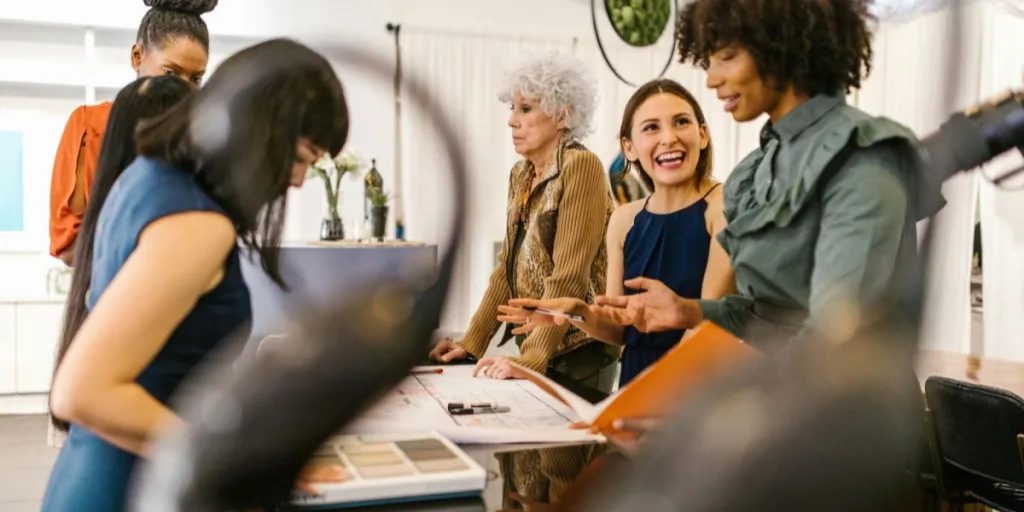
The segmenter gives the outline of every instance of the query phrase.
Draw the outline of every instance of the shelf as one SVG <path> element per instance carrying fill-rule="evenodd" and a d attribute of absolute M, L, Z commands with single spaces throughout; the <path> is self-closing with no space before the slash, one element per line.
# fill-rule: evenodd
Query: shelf
<path fill-rule="evenodd" d="M 135 77 L 126 63 L 123 67 L 91 60 L 89 55 L 95 55 L 95 50 L 110 52 L 110 48 L 124 49 L 125 56 L 136 39 L 136 29 L 113 27 L 97 27 L 84 24 L 38 22 L 7 19 L 0 19 L 0 44 L 8 43 L 17 48 L 21 45 L 36 46 L 53 55 L 55 64 L 41 66 L 38 61 L 16 51 L 0 56 L 0 95 L 55 99 L 70 99 L 85 103 L 88 86 L 94 86 L 96 103 L 112 100 L 122 88 Z M 216 55 L 229 55 L 258 42 L 261 38 L 211 34 L 211 47 Z M 90 29 L 93 34 L 91 49 L 86 35 Z"/>
<path fill-rule="evenodd" d="M 65 24 L 36 22 L 6 19 L 0 19 L 0 41 L 14 41 L 53 44 L 78 45 L 85 45 L 86 30 L 93 29 L 95 45 L 99 47 L 115 47 L 129 49 L 136 41 L 137 30 L 128 28 L 95 26 L 84 24 Z M 211 49 L 217 54 L 229 54 L 267 39 L 233 35 L 211 34 Z"/>
<path fill-rule="evenodd" d="M 64 25 L 37 23 L 31 23 L 2 19 L 0 19 L 0 41 L 9 41 L 51 44 L 76 45 L 84 45 L 84 41 L 86 29 L 84 26 L 79 29 L 70 26 Z"/>
<path fill-rule="evenodd" d="M 83 84 L 46 82 L 40 81 L 18 81 L 0 80 L 0 97 L 7 96 L 69 100 L 84 102 L 86 97 L 86 88 Z M 104 85 L 96 87 L 96 103 L 107 101 L 112 101 L 123 86 Z"/>
<path fill-rule="evenodd" d="M 0 296 L 0 304 L 65 304 L 67 301 L 67 295 L 61 295 L 53 294 L 51 295 L 35 295 L 13 296 Z"/>
<path fill-rule="evenodd" d="M 36 82 L 22 82 L 0 81 L 0 97 L 5 96 L 75 100 L 80 102 L 85 99 L 86 90 L 84 85 L 46 83 Z"/>

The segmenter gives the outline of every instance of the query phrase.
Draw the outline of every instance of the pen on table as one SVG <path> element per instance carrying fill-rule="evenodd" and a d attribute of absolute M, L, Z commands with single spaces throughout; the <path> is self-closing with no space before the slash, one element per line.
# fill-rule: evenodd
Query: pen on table
<path fill-rule="evenodd" d="M 472 407 L 470 408 L 455 409 L 448 411 L 454 415 L 469 415 L 480 414 L 501 413 L 510 412 L 510 407 Z"/>
<path fill-rule="evenodd" d="M 447 403 L 447 409 L 450 411 L 459 409 L 470 408 L 496 408 L 500 407 L 498 403 L 494 402 L 479 402 L 467 403 L 456 402 L 452 403 Z"/>
<path fill-rule="evenodd" d="M 573 321 L 580 322 L 585 322 L 585 318 L 583 316 L 569 313 L 563 312 L 528 306 L 523 306 L 522 309 L 551 316 L 561 316 Z"/>
<path fill-rule="evenodd" d="M 410 373 L 413 375 L 440 374 L 444 373 L 443 372 L 443 368 L 437 368 L 435 369 L 414 370 Z"/>

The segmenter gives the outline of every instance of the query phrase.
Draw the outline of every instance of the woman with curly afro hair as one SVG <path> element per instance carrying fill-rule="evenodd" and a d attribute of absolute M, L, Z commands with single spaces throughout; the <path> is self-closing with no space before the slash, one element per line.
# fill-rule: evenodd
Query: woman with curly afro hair
<path fill-rule="evenodd" d="M 611 308 L 598 308 L 606 315 L 651 331 L 692 328 L 705 319 L 715 322 L 769 355 L 812 338 L 841 342 L 877 322 L 891 307 L 899 274 L 917 263 L 916 221 L 935 212 L 942 202 L 938 195 L 920 195 L 913 132 L 889 119 L 874 117 L 846 104 L 845 93 L 859 85 L 870 69 L 872 20 L 865 0 L 697 0 L 687 4 L 680 14 L 677 36 L 681 59 L 706 69 L 707 83 L 737 122 L 751 122 L 767 114 L 758 147 L 735 167 L 723 189 L 727 226 L 718 237 L 734 268 L 738 293 L 718 300 L 691 300 L 678 298 L 660 282 L 640 279 L 625 284 L 646 293 L 598 300 Z"/>

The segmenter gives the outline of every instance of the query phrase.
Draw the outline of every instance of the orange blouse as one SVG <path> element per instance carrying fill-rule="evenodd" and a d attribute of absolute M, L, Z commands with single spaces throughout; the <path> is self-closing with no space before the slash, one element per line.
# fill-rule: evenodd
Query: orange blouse
<path fill-rule="evenodd" d="M 112 103 L 106 102 L 96 105 L 78 107 L 71 115 L 66 125 L 56 153 L 52 174 L 50 196 L 50 255 L 57 257 L 74 242 L 79 230 L 85 205 L 89 199 L 103 137 Z M 72 197 L 79 186 L 84 200 L 81 205 L 72 206 Z M 81 176 L 76 172 L 81 166 Z"/>

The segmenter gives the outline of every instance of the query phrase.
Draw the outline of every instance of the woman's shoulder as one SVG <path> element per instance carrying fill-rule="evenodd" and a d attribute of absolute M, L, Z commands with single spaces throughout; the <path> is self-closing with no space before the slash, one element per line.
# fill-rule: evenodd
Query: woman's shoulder
<path fill-rule="evenodd" d="M 617 206 L 613 212 L 609 221 L 608 234 L 614 238 L 621 241 L 632 226 L 637 215 L 644 209 L 647 199 L 643 198 Z"/>
<path fill-rule="evenodd" d="M 164 215 L 175 212 L 198 211 L 214 211 L 223 213 L 223 209 L 196 182 L 193 175 L 175 168 L 156 158 L 140 156 L 129 165 L 115 183 L 110 195 L 111 199 L 124 202 L 129 205 L 133 211 L 150 211 L 155 215 Z"/>
<path fill-rule="evenodd" d="M 627 218 L 631 220 L 634 217 L 645 207 L 648 198 L 642 198 L 617 206 L 614 210 L 613 217 Z"/>
<path fill-rule="evenodd" d="M 112 103 L 106 102 L 101 104 L 91 105 L 81 105 L 76 108 L 70 113 L 64 129 L 64 137 L 74 144 L 72 144 L 76 149 L 81 143 L 82 134 L 90 132 L 94 134 L 101 135 L 105 130 Z"/>
<path fill-rule="evenodd" d="M 576 142 L 566 145 L 563 151 L 562 158 L 564 167 L 584 167 L 591 168 L 595 166 L 604 175 L 604 168 L 603 164 L 598 156 L 580 143 Z"/>
<path fill-rule="evenodd" d="M 88 112 L 87 117 L 89 125 L 100 131 L 105 131 L 105 130 L 112 107 L 112 102 L 106 102 L 87 107 Z"/>
<path fill-rule="evenodd" d="M 602 184 L 610 197 L 610 183 L 603 164 L 597 155 L 577 142 L 566 146 L 563 151 L 560 172 L 561 178 L 567 182 L 571 182 L 590 189 Z"/>
<path fill-rule="evenodd" d="M 882 142 L 893 141 L 916 142 L 916 136 L 910 128 L 887 117 L 873 115 L 851 105 L 843 105 L 829 118 L 827 124 L 813 134 L 820 138 L 825 138 L 827 143 L 829 138 L 841 144 L 828 143 L 828 146 L 839 146 L 850 145 L 855 148 L 867 148 Z"/>
<path fill-rule="evenodd" d="M 712 226 L 716 223 L 724 219 L 725 203 L 725 198 L 723 190 L 725 188 L 723 184 L 714 180 L 709 180 L 709 189 L 704 196 L 705 205 L 704 216 L 706 221 Z"/>
<path fill-rule="evenodd" d="M 707 203 L 709 207 L 715 207 L 720 208 L 724 199 L 724 185 L 723 183 L 713 179 L 709 179 L 706 184 L 702 187 L 704 191 L 702 195 L 703 200 Z"/>
<path fill-rule="evenodd" d="M 105 120 L 109 115 L 112 108 L 112 102 L 108 101 L 92 105 L 83 105 L 79 107 L 87 117 L 92 118 Z"/>
<path fill-rule="evenodd" d="M 86 127 L 90 128 L 100 133 L 104 132 L 112 106 L 112 102 L 104 102 L 93 105 L 82 105 L 75 109 L 71 117 L 76 118 Z"/>

